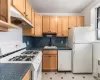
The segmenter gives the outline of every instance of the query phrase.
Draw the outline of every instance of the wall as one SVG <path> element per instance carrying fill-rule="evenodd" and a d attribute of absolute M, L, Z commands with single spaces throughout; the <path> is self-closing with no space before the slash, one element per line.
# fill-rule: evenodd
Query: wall
<path fill-rule="evenodd" d="M 11 44 L 16 43 L 22 43 L 22 29 L 20 28 L 16 29 L 10 29 L 9 32 L 0 32 L 0 46 L 3 45 Z"/>
<path fill-rule="evenodd" d="M 100 0 L 95 0 L 81 12 L 85 17 L 85 26 L 90 26 L 92 23 L 91 19 L 92 20 L 93 20 L 92 16 L 93 17 L 92 15 L 94 14 L 95 16 L 94 12 L 92 13 L 91 14 L 91 10 L 97 6 L 100 2 Z"/>
<path fill-rule="evenodd" d="M 33 48 L 34 44 L 33 37 L 24 36 L 23 38 L 23 42 L 26 43 L 27 47 L 25 48 L 28 50 Z"/>
<path fill-rule="evenodd" d="M 85 19 L 85 26 L 91 26 L 91 28 L 93 33 L 92 33 L 94 37 L 94 41 L 96 41 L 96 32 L 95 34 L 96 30 L 95 32 L 96 24 L 96 8 L 100 6 L 100 0 L 94 0 L 89 6 L 82 11 L 83 15 L 84 13 Z M 100 56 L 99 54 L 100 50 L 99 52 L 100 46 L 100 44 L 98 43 L 93 43 L 93 75 L 96 76 L 96 59 L 99 58 L 100 60 Z"/>

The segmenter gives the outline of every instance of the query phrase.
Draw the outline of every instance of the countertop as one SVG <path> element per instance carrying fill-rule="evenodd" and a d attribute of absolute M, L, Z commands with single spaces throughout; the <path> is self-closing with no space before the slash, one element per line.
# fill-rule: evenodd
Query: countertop
<path fill-rule="evenodd" d="M 72 49 L 66 46 L 57 46 L 57 48 L 51 48 L 47 49 L 49 48 L 45 49 L 47 48 L 44 49 L 44 47 L 37 47 L 30 49 L 33 50 L 44 50 L 42 49 L 47 50 L 72 50 Z"/>
<path fill-rule="evenodd" d="M 0 63 L 0 80 L 22 80 L 22 79 L 29 69 L 30 69 L 31 65 L 31 64 L 17 63 Z"/>

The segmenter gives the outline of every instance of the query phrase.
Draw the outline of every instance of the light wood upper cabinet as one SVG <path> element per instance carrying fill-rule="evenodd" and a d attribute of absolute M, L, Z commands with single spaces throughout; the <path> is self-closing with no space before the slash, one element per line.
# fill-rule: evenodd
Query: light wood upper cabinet
<path fill-rule="evenodd" d="M 63 37 L 67 37 L 68 35 L 68 26 L 69 22 L 68 24 L 69 19 L 68 16 L 64 16 L 66 17 L 62 17 L 62 31 Z"/>
<path fill-rule="evenodd" d="M 21 13 L 25 16 L 25 0 L 12 0 L 12 5 Z"/>
<path fill-rule="evenodd" d="M 43 33 L 50 33 L 49 28 L 50 30 L 50 17 L 48 16 L 43 16 Z"/>
<path fill-rule="evenodd" d="M 31 23 L 32 19 L 32 9 L 29 3 L 29 0 L 26 0 L 26 17 Z"/>
<path fill-rule="evenodd" d="M 42 16 L 35 12 L 35 36 L 38 37 L 42 37 Z"/>
<path fill-rule="evenodd" d="M 50 16 L 50 32 L 53 33 L 57 33 L 57 17 L 54 16 Z"/>
<path fill-rule="evenodd" d="M 68 17 L 67 16 L 65 17 L 58 17 L 58 26 L 57 33 L 57 37 L 67 37 L 68 35 Z"/>
<path fill-rule="evenodd" d="M 57 31 L 57 35 L 58 37 L 62 37 L 63 29 L 62 28 L 63 26 L 62 17 L 58 17 L 58 22 Z"/>
<path fill-rule="evenodd" d="M 84 26 L 84 16 L 77 16 L 77 26 Z"/>
<path fill-rule="evenodd" d="M 23 28 L 23 35 L 26 36 L 34 36 L 34 28 Z"/>
<path fill-rule="evenodd" d="M 25 19 L 26 17 L 31 23 L 32 21 L 32 9 L 29 3 L 29 0 L 12 0 L 12 4 L 24 17 L 25 15 Z"/>
<path fill-rule="evenodd" d="M 32 9 L 32 24 L 34 28 L 35 25 L 35 13 Z"/>
<path fill-rule="evenodd" d="M 69 16 L 69 28 L 76 27 L 77 25 L 77 17 L 75 16 Z"/>

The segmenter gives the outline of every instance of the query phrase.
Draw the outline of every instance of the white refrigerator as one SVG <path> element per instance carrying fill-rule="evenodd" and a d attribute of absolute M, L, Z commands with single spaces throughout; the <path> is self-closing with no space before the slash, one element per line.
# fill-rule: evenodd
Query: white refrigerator
<path fill-rule="evenodd" d="M 92 56 L 93 58 L 92 53 L 92 39 L 93 41 L 92 33 L 92 29 L 91 31 L 90 27 L 75 27 L 77 28 L 72 28 L 69 30 L 68 45 L 68 46 L 72 48 L 72 69 L 73 73 L 92 73 Z"/>

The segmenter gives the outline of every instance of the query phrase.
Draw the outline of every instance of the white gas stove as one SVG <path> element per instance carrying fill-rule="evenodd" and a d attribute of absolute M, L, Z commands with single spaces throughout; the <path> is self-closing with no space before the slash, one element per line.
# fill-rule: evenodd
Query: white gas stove
<path fill-rule="evenodd" d="M 32 70 L 33 75 L 32 80 L 42 80 L 41 76 L 42 78 L 42 51 L 34 50 L 28 50 L 24 49 L 26 48 L 26 45 L 24 44 L 13 44 L 15 45 L 2 46 L 0 49 L 0 63 L 30 63 L 34 66 L 32 66 L 33 68 L 33 72 Z"/>

